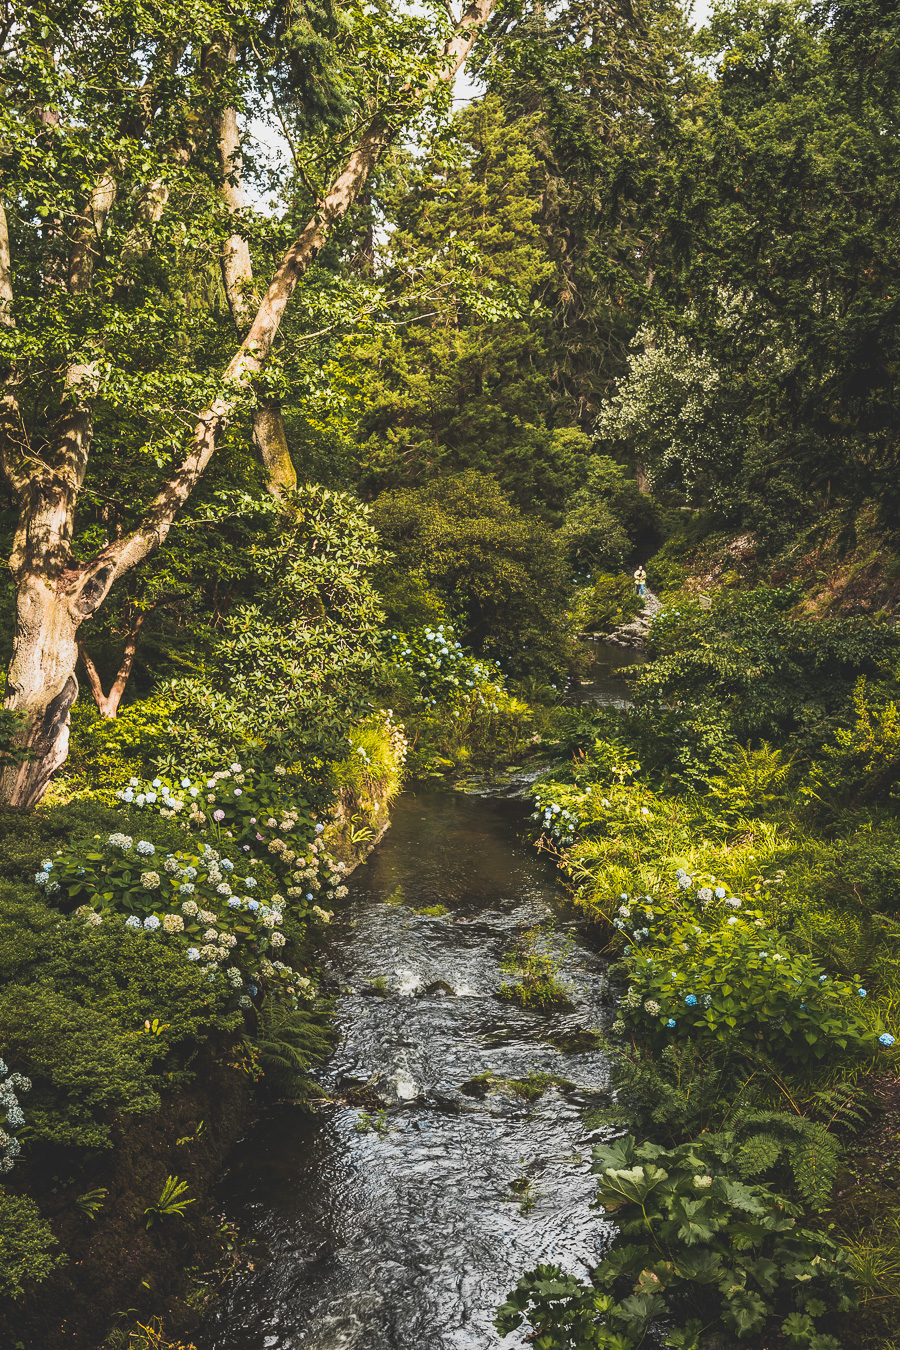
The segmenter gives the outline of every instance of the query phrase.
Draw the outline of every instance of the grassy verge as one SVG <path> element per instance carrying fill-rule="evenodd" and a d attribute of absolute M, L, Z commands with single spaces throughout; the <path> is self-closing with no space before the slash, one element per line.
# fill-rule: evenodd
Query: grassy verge
<path fill-rule="evenodd" d="M 635 707 L 572 725 L 572 757 L 535 787 L 535 823 L 541 847 L 555 854 L 594 939 L 614 963 L 613 1076 L 617 1105 L 606 1121 L 629 1135 L 595 1153 L 600 1199 L 620 1235 L 588 1286 L 545 1267 L 525 1276 L 499 1316 L 504 1331 L 525 1321 L 548 1349 L 592 1343 L 628 1349 L 650 1342 L 691 1350 L 716 1344 L 723 1333 L 739 1344 L 831 1350 L 896 1345 L 900 1336 L 894 1245 L 900 1224 L 897 1048 L 900 975 L 897 896 L 900 892 L 900 753 L 896 636 L 878 622 L 802 623 L 791 611 L 791 595 L 725 595 L 707 612 L 682 595 L 660 616 L 650 663 L 635 676 Z"/>

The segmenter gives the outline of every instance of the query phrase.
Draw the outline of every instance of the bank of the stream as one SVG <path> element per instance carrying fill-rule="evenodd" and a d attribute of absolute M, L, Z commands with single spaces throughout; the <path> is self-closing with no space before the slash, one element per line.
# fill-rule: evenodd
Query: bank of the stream
<path fill-rule="evenodd" d="M 120 792 L 115 806 L 87 797 L 0 818 L 4 846 L 0 863 L 0 1104 L 22 1141 L 0 1134 L 5 1180 L 0 1196 L 0 1345 L 35 1350 L 152 1345 L 155 1325 L 189 1337 L 208 1301 L 237 1258 L 236 1235 L 212 1198 L 224 1161 L 265 1100 L 287 1090 L 302 1096 L 305 1066 L 330 1047 L 326 1006 L 317 1001 L 319 935 L 326 931 L 329 901 L 386 830 L 396 775 L 348 774 L 329 808 L 327 825 L 296 813 L 296 796 L 284 792 L 285 774 L 267 778 L 233 768 L 209 782 L 223 804 L 214 820 L 180 821 L 167 805 L 178 788 L 161 782 Z M 304 869 L 302 894 L 283 895 L 298 867 Z"/>

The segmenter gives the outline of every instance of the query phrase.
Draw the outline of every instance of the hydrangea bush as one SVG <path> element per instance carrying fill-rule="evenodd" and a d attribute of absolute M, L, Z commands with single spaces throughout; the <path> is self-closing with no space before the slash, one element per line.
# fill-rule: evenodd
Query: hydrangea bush
<path fill-rule="evenodd" d="M 658 1046 L 672 1039 L 687 1037 L 693 1042 L 737 1043 L 793 1066 L 807 1066 L 836 1051 L 865 1050 L 893 1044 L 893 1038 L 881 1029 L 874 1030 L 860 1009 L 867 995 L 857 976 L 850 980 L 832 976 L 811 957 L 790 951 L 781 935 L 720 884 L 700 884 L 679 868 L 673 893 L 655 898 L 622 896 L 613 924 L 627 941 L 623 957 L 632 984 L 620 1002 L 615 1030 L 629 1030 L 643 1042 Z"/>
<path fill-rule="evenodd" d="M 127 929 L 141 932 L 150 940 L 173 942 L 184 948 L 185 959 L 197 963 L 212 979 L 221 974 L 246 1008 L 264 980 L 279 984 L 294 996 L 307 997 L 313 992 L 309 981 L 279 959 L 287 940 L 282 928 L 286 907 L 284 897 L 258 885 L 252 864 L 240 869 L 208 844 L 195 853 L 179 852 L 159 857 L 152 842 L 114 831 L 99 851 L 63 853 L 45 861 L 34 882 L 58 901 L 79 902 L 76 911 L 89 926 L 122 922 Z M 325 921 L 331 916 L 312 902 L 312 892 L 307 892 L 301 903 L 292 905 L 301 915 Z"/>
<path fill-rule="evenodd" d="M 0 1058 L 0 1174 L 5 1174 L 11 1171 L 21 1151 L 20 1141 L 13 1132 L 22 1128 L 25 1123 L 25 1118 L 20 1106 L 17 1093 L 30 1091 L 32 1082 L 26 1077 L 16 1072 L 11 1073 L 4 1061 Z"/>
<path fill-rule="evenodd" d="M 390 659 L 399 670 L 412 678 L 418 701 L 425 707 L 438 704 L 497 712 L 508 697 L 503 676 L 498 665 L 465 653 L 449 624 L 440 624 L 433 628 L 425 627 L 406 633 L 388 633 L 387 640 Z"/>
<path fill-rule="evenodd" d="M 575 835 L 580 817 L 572 799 L 576 794 L 563 791 L 554 795 L 548 800 L 537 794 L 534 799 L 536 809 L 530 819 L 540 823 L 543 833 L 551 839 L 557 847 L 566 847 L 574 843 Z"/>
<path fill-rule="evenodd" d="M 199 781 L 184 775 L 168 779 L 158 776 L 148 783 L 135 778 L 117 796 L 130 809 L 181 820 L 195 828 L 215 831 L 253 860 L 265 862 L 274 872 L 300 914 L 320 895 L 329 901 L 347 894 L 343 882 L 344 864 L 338 862 L 322 843 L 323 823 L 317 820 L 300 792 L 299 772 L 277 765 L 270 773 L 245 771 L 237 761 Z"/>

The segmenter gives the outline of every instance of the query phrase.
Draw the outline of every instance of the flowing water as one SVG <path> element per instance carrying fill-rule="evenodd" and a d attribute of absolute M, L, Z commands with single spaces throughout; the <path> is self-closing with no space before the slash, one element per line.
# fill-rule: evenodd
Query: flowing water
<path fill-rule="evenodd" d="M 627 687 L 619 672 L 627 666 L 644 664 L 648 658 L 643 650 L 623 648 L 615 644 L 589 639 L 583 643 L 592 656 L 591 665 L 587 678 L 575 683 L 568 693 L 568 702 L 582 705 L 592 703 L 602 706 L 613 706 L 624 707 L 628 705 Z"/>
<path fill-rule="evenodd" d="M 603 964 L 580 944 L 564 913 L 554 871 L 524 839 L 526 805 L 519 799 L 429 789 L 408 792 L 394 805 L 392 830 L 350 881 L 350 893 L 337 910 L 326 959 L 338 988 L 337 1027 L 341 1040 L 321 1078 L 334 1099 L 311 1113 L 287 1105 L 273 1108 L 235 1152 L 222 1190 L 230 1217 L 260 1242 L 266 1258 L 238 1277 L 199 1340 L 202 1350 L 472 1350 L 524 1345 L 517 1333 L 501 1341 L 491 1324 L 495 1309 L 525 1270 L 550 1260 L 583 1275 L 608 1244 L 609 1227 L 590 1204 L 595 1189 L 589 1169 L 592 1135 L 584 1124 L 585 1109 L 606 1102 L 606 1064 L 597 1050 L 585 1050 L 584 1030 L 605 1025 Z M 523 931 L 551 920 L 564 957 L 561 976 L 571 987 L 571 1009 L 551 1014 L 527 1011 L 498 998 L 502 958 Z M 537 1069 L 567 1081 L 529 1102 L 508 1088 L 478 1097 L 477 1075 L 520 1080 Z M 443 917 L 414 912 L 443 905 Z"/>

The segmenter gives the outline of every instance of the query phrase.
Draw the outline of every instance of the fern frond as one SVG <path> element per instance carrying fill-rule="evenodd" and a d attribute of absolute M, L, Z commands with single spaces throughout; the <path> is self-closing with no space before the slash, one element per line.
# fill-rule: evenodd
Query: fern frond
<path fill-rule="evenodd" d="M 761 1133 L 751 1136 L 739 1149 L 735 1159 L 738 1172 L 742 1178 L 749 1178 L 765 1172 L 775 1165 L 784 1151 L 785 1143 L 774 1135 Z"/>

